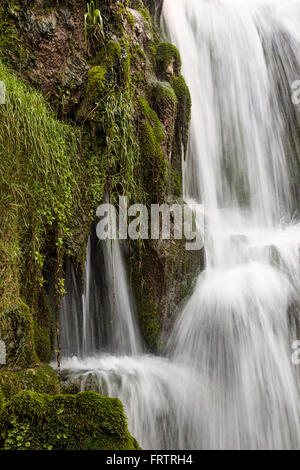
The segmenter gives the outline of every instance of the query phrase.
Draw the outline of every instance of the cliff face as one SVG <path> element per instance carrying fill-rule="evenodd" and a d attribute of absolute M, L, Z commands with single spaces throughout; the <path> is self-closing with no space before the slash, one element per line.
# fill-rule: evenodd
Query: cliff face
<path fill-rule="evenodd" d="M 44 0 L 2 0 L 1 5 L 0 42 L 0 77 L 7 85 L 7 105 L 0 107 L 1 120 L 5 123 L 0 137 L 2 201 L 0 207 L 3 228 L 0 234 L 1 280 L 0 284 L 1 306 L 0 318 L 1 336 L 7 344 L 8 365 L 23 367 L 39 361 L 48 362 L 53 355 L 56 313 L 60 298 L 64 293 L 64 262 L 68 256 L 80 267 L 84 261 L 86 242 L 96 209 L 107 192 L 112 203 L 118 203 L 118 195 L 127 195 L 130 203 L 171 203 L 181 198 L 181 155 L 186 152 L 191 103 L 189 91 L 180 73 L 181 63 L 179 54 L 175 47 L 161 41 L 154 19 L 158 17 L 162 3 L 136 0 L 89 2 L 78 0 L 68 1 Z M 202 262 L 202 252 L 185 252 L 183 241 L 130 242 L 130 267 L 132 284 L 135 292 L 142 335 L 151 351 L 159 348 L 159 334 L 172 323 L 177 307 L 191 289 L 194 277 Z"/>
<path fill-rule="evenodd" d="M 97 207 L 107 193 L 112 203 L 117 204 L 119 195 L 127 195 L 130 203 L 144 203 L 148 208 L 153 203 L 171 204 L 181 198 L 181 154 L 186 153 L 191 104 L 190 93 L 180 72 L 181 62 L 178 51 L 171 45 L 161 41 L 154 18 L 158 19 L 162 2 L 124 1 L 103 0 L 99 2 L 44 0 L 1 0 L 0 5 L 0 80 L 6 86 L 6 105 L 0 105 L 0 338 L 6 344 L 7 362 L 0 371 L 0 449 L 137 449 L 138 445 L 128 431 L 122 406 L 119 401 L 87 393 L 76 395 L 76 390 L 63 390 L 56 374 L 47 364 L 53 357 L 56 339 L 59 335 L 58 308 L 65 291 L 64 267 L 69 259 L 81 270 L 83 266 L 87 240 Z M 202 252 L 186 252 L 183 240 L 150 240 L 143 243 L 129 241 L 129 260 L 132 285 L 135 293 L 141 330 L 148 349 L 154 351 L 160 349 L 159 339 L 174 320 L 177 308 L 191 289 L 194 277 L 202 262 Z M 62 410 L 66 412 L 63 419 L 58 419 Z M 43 423 L 43 434 L 40 428 L 41 419 Z"/>

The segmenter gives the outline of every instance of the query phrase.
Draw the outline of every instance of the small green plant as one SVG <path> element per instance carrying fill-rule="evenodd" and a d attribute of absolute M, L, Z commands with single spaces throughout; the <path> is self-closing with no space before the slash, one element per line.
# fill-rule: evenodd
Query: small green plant
<path fill-rule="evenodd" d="M 31 447 L 30 434 L 30 427 L 29 423 L 20 423 L 14 415 L 10 421 L 10 429 L 2 432 L 1 437 L 4 441 L 4 450 L 26 450 Z"/>
<path fill-rule="evenodd" d="M 89 2 L 91 3 L 87 3 L 87 11 L 84 16 L 84 20 L 85 40 L 86 47 L 88 50 L 88 39 L 89 31 L 91 30 L 96 38 L 100 36 L 104 39 L 103 19 L 101 14 L 100 9 L 96 8 L 94 1 Z"/>

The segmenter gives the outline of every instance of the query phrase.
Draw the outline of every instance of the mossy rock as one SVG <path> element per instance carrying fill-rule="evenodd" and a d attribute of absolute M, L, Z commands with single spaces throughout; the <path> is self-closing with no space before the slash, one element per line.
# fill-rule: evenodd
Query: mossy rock
<path fill-rule="evenodd" d="M 122 403 L 118 399 L 103 397 L 93 392 L 83 392 L 76 395 L 58 395 L 54 396 L 26 391 L 24 391 L 13 397 L 3 408 L 0 419 L 0 448 L 7 449 L 52 450 L 138 450 L 139 446 L 135 439 L 129 433 Z"/>
<path fill-rule="evenodd" d="M 172 76 L 171 81 L 172 88 L 173 88 L 177 98 L 178 102 L 178 110 L 176 126 L 176 131 L 177 141 L 183 145 L 185 156 L 187 152 L 189 131 L 189 127 L 191 119 L 191 112 L 192 104 L 191 95 L 188 87 L 183 76 L 179 75 L 180 76 Z"/>
<path fill-rule="evenodd" d="M 118 41 L 110 40 L 105 44 L 103 45 L 98 56 L 97 57 L 97 61 L 99 61 L 99 64 L 103 66 L 104 65 L 112 67 L 119 65 L 118 63 L 121 58 L 122 52 L 121 45 Z"/>
<path fill-rule="evenodd" d="M 102 95 L 105 90 L 106 86 L 106 67 L 100 65 L 91 68 L 88 73 L 88 82 L 87 91 L 88 97 L 90 101 L 97 101 Z"/>
<path fill-rule="evenodd" d="M 40 361 L 44 363 L 48 363 L 51 359 L 53 350 L 52 345 L 49 328 L 47 327 L 42 326 L 38 324 L 35 324 L 35 349 L 38 357 Z"/>
<path fill-rule="evenodd" d="M 0 206 L 1 225 L 0 230 L 0 339 L 5 342 L 7 354 L 7 366 L 21 368 L 28 367 L 40 360 L 48 362 L 51 356 L 51 311 L 42 304 L 46 281 L 43 276 L 50 271 L 44 267 L 48 262 L 60 277 L 54 266 L 61 266 L 66 252 L 70 249 L 73 238 L 71 230 L 78 225 L 82 229 L 79 184 L 84 168 L 79 162 L 79 131 L 59 121 L 49 107 L 43 97 L 18 78 L 0 61 L 0 80 L 6 84 L 6 104 L 0 107 L 1 130 L 0 135 L 0 185 L 1 189 Z M 61 279 L 55 279 L 57 292 Z"/>
<path fill-rule="evenodd" d="M 174 140 L 175 122 L 176 122 L 178 101 L 176 94 L 170 83 L 165 81 L 166 82 L 158 82 L 154 85 L 152 93 L 153 99 L 153 106 L 158 115 L 161 122 L 163 122 L 165 131 L 166 139 L 166 152 L 169 156 L 172 149 L 172 145 Z"/>
<path fill-rule="evenodd" d="M 153 130 L 154 136 L 158 143 L 160 143 L 164 140 L 165 136 L 163 124 L 160 121 L 158 117 L 156 112 L 151 108 L 146 98 L 142 97 L 141 97 L 138 102 L 139 108 L 140 114 L 141 112 L 142 117 L 150 123 Z"/>
<path fill-rule="evenodd" d="M 20 301 L 8 306 L 3 306 L 0 312 L 0 334 L 1 340 L 6 344 L 6 360 L 8 365 L 15 367 L 25 367 L 37 361 L 37 357 L 35 352 L 34 337 L 33 318 L 27 305 Z"/>
<path fill-rule="evenodd" d="M 15 395 L 24 390 L 28 390 L 42 393 L 53 394 L 58 394 L 60 391 L 60 385 L 58 375 L 49 365 L 45 366 L 36 367 L 19 371 L 6 371 L 0 372 L 0 388 L 6 401 L 9 400 Z"/>
<path fill-rule="evenodd" d="M 138 103 L 141 122 L 140 124 L 139 139 L 140 149 L 143 160 L 143 185 L 149 196 L 149 203 L 154 202 L 159 198 L 162 199 L 167 187 L 168 163 L 163 152 L 162 145 L 165 139 L 165 133 L 164 128 L 157 114 L 150 106 L 147 100 L 144 97 L 140 98 Z"/>
<path fill-rule="evenodd" d="M 144 5 L 142 0 L 129 0 L 128 5 L 129 8 L 136 9 L 136 10 L 140 9 L 144 9 Z"/>
<path fill-rule="evenodd" d="M 149 27 L 153 26 L 152 25 L 152 20 L 150 14 L 148 10 L 144 8 L 138 8 L 138 10 L 141 15 L 148 26 Z"/>
<path fill-rule="evenodd" d="M 7 2 L 2 2 L 1 9 L 0 35 L 0 56 L 2 61 L 9 63 L 13 54 L 18 54 L 18 50 L 20 47 L 20 41 L 18 37 L 18 33 L 16 28 L 14 24 L 14 16 L 18 12 L 13 9 L 15 8 L 12 1 L 11 4 L 7 4 Z"/>
<path fill-rule="evenodd" d="M 185 301 L 191 294 L 200 271 L 204 268 L 204 250 L 190 251 L 185 249 L 186 239 L 177 240 L 172 237 L 173 229 L 171 220 L 171 240 L 147 240 L 139 250 L 131 243 L 130 248 L 131 252 L 130 261 L 131 283 L 135 297 L 139 325 L 144 342 L 149 352 L 157 353 L 165 342 L 162 338 L 167 337 L 173 326 L 177 316 L 180 312 Z"/>
<path fill-rule="evenodd" d="M 109 65 L 114 66 L 116 63 L 121 57 L 122 52 L 120 43 L 119 42 L 110 40 L 106 45 L 106 63 Z"/>
<path fill-rule="evenodd" d="M 153 88 L 153 94 L 156 105 L 160 108 L 171 105 L 174 109 L 176 107 L 178 100 L 175 92 L 169 82 L 158 82 Z"/>
<path fill-rule="evenodd" d="M 158 140 L 155 135 L 155 131 L 149 122 L 142 122 L 140 129 L 140 147 L 141 153 L 144 158 L 144 163 L 143 167 L 144 175 L 144 185 L 150 196 L 152 203 L 158 198 L 162 198 L 167 186 L 167 163 Z"/>
<path fill-rule="evenodd" d="M 53 352 L 55 345 L 55 312 L 54 299 L 51 300 L 49 293 L 42 291 L 39 297 L 39 302 L 35 309 L 34 320 L 34 330 L 35 350 L 39 360 L 39 362 L 46 364 L 52 360 L 53 356 Z M 52 288 L 54 287 L 52 282 Z"/>
<path fill-rule="evenodd" d="M 179 76 L 181 69 L 181 59 L 180 54 L 177 48 L 172 44 L 167 42 L 163 42 L 158 45 L 156 52 L 156 66 L 158 78 L 159 77 L 163 79 L 167 79 L 171 78 L 174 74 Z"/>

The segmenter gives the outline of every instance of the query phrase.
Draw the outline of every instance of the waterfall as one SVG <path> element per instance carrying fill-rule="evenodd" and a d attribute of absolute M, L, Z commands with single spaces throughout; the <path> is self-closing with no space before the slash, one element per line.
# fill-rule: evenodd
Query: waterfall
<path fill-rule="evenodd" d="M 204 448 L 226 449 L 261 448 L 292 448 L 300 446 L 299 413 L 299 391 L 291 360 L 291 343 L 297 333 L 293 326 L 299 312 L 300 278 L 299 257 L 300 225 L 295 222 L 294 213 L 297 206 L 297 193 L 292 181 L 295 162 L 299 155 L 297 128 L 300 122 L 293 110 L 291 83 L 300 76 L 300 4 L 292 1 L 188 0 L 165 0 L 164 9 L 165 28 L 170 39 L 180 50 L 183 63 L 183 73 L 191 90 L 193 104 L 189 158 L 185 169 L 184 188 L 185 196 L 204 204 L 206 223 L 206 268 L 199 278 L 194 293 L 182 312 L 169 341 L 173 360 L 189 367 L 210 384 L 210 396 L 205 400 L 211 415 L 205 435 Z"/>
<path fill-rule="evenodd" d="M 74 328 L 69 327 L 71 316 L 63 312 L 65 358 L 62 363 L 72 381 L 78 382 L 82 390 L 92 389 L 109 396 L 120 398 L 124 404 L 130 430 L 144 449 L 295 449 L 300 447 L 299 372 L 292 364 L 292 343 L 296 338 L 296 328 L 299 320 L 300 276 L 299 254 L 300 242 L 300 225 L 297 221 L 297 204 L 299 200 L 299 135 L 300 113 L 292 103 L 291 83 L 300 78 L 300 4 L 291 0 L 164 0 L 163 21 L 166 36 L 181 52 L 183 73 L 190 88 L 193 105 L 189 151 L 184 170 L 184 196 L 203 205 L 205 213 L 205 236 L 206 268 L 199 276 L 193 293 L 180 314 L 168 341 L 166 357 L 146 356 L 139 338 L 122 251 L 117 242 L 107 247 L 95 269 L 96 247 L 92 237 L 88 248 L 83 306 L 78 309 L 78 294 L 65 299 L 67 310 L 73 307 Z M 77 347 L 78 331 L 82 331 L 83 343 Z M 77 290 L 78 283 L 74 275 L 72 283 Z"/>
<path fill-rule="evenodd" d="M 99 243 L 96 237 L 95 225 L 93 224 L 90 238 L 87 245 L 84 275 L 84 289 L 82 294 L 81 280 L 76 273 L 75 267 L 69 262 L 66 269 L 66 294 L 62 300 L 60 316 L 61 332 L 61 344 L 63 357 L 70 357 L 74 356 L 83 358 L 95 356 L 101 351 L 123 354 L 136 355 L 141 351 L 141 340 L 136 323 L 133 297 L 129 285 L 125 259 L 124 250 L 119 241 L 115 240 Z"/>

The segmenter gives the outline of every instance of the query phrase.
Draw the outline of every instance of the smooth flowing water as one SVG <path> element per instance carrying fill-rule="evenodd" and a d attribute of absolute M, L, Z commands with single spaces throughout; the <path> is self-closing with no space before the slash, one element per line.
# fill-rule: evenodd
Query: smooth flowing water
<path fill-rule="evenodd" d="M 125 260 L 124 249 L 117 240 L 103 242 L 100 247 L 95 232 L 94 225 L 87 245 L 83 293 L 80 279 L 77 274 L 74 266 L 70 262 L 66 268 L 67 283 L 66 288 L 67 293 L 62 300 L 60 316 L 61 329 L 60 336 L 62 353 L 63 357 L 70 357 L 74 356 L 84 358 L 94 356 L 101 351 L 122 354 L 136 355 L 142 351 L 140 336 L 136 323 L 133 298 L 130 290 Z"/>
<path fill-rule="evenodd" d="M 204 204 L 206 268 L 199 277 L 194 292 L 179 317 L 169 339 L 166 359 L 143 355 L 131 307 L 120 285 L 125 274 L 124 269 L 109 287 L 120 293 L 121 304 L 110 308 L 120 320 L 120 331 L 127 325 L 126 336 L 131 347 L 125 351 L 123 346 L 119 351 L 112 330 L 108 341 L 98 344 L 98 353 L 105 343 L 109 354 L 91 357 L 65 359 L 63 366 L 72 370 L 72 378 L 80 382 L 82 389 L 92 388 L 110 396 L 119 396 L 124 403 L 131 431 L 144 448 L 157 449 L 287 449 L 300 447 L 299 370 L 293 365 L 291 344 L 295 339 L 299 320 L 300 274 L 299 254 L 300 242 L 300 226 L 297 220 L 297 206 L 299 202 L 299 144 L 300 108 L 292 103 L 292 83 L 300 77 L 300 1 L 285 0 L 164 0 L 163 16 L 165 35 L 181 50 L 183 72 L 191 91 L 193 105 L 189 154 L 184 169 L 184 198 Z M 89 307 L 83 315 L 85 326 L 90 312 Z M 93 326 L 86 336 L 93 337 Z"/>

